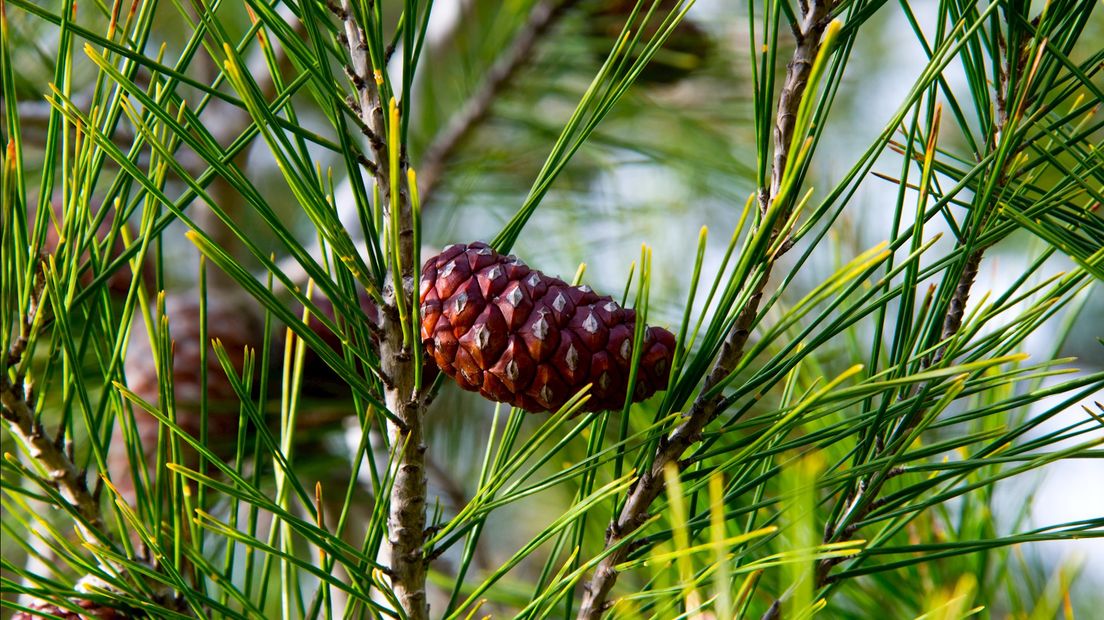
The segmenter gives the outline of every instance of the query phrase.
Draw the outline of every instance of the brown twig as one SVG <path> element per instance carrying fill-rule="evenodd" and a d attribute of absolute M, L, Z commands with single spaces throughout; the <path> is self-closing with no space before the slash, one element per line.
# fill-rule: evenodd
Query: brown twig
<path fill-rule="evenodd" d="M 620 544 L 639 529 L 648 518 L 649 507 L 664 489 L 663 471 L 669 462 L 682 466 L 681 455 L 692 445 L 700 440 L 703 430 L 721 411 L 722 395 L 706 396 L 739 364 L 752 327 L 758 315 L 760 302 L 774 261 L 767 265 L 764 275 L 754 284 L 750 297 L 727 335 L 721 351 L 689 413 L 672 433 L 660 441 L 650 467 L 630 487 L 623 509 L 606 529 L 606 549 L 615 548 L 599 564 L 590 580 L 584 587 L 584 599 L 578 615 L 580 619 L 598 619 L 610 604 L 608 598 L 617 578 L 616 566 L 625 560 L 629 552 L 628 545 Z M 807 85 L 815 58 L 819 51 L 833 0 L 814 0 L 802 14 L 802 22 L 798 25 L 796 45 L 781 92 L 774 133 L 774 155 L 770 188 L 761 188 L 757 198 L 763 211 L 776 198 L 790 154 L 789 150 L 795 126 L 798 107 Z M 777 237 L 788 218 L 788 208 L 775 221 L 772 236 Z"/>
<path fill-rule="evenodd" d="M 479 87 L 438 133 L 421 158 L 418 174 L 420 196 L 424 204 L 429 204 L 445 169 L 454 152 L 489 115 L 492 105 L 499 95 L 511 82 L 520 69 L 529 62 L 539 41 L 578 0 L 543 0 L 533 8 L 527 20 L 506 50 L 490 68 Z"/>
<path fill-rule="evenodd" d="M 13 434 L 20 438 L 25 445 L 29 455 L 41 465 L 62 496 L 91 528 L 98 529 L 102 524 L 100 509 L 88 488 L 85 476 L 70 459 L 65 451 L 35 417 L 33 399 L 24 383 L 10 381 L 6 367 L 0 379 L 0 413 L 9 424 Z"/>
<path fill-rule="evenodd" d="M 398 229 L 398 254 L 393 264 L 401 265 L 401 272 L 389 271 L 385 282 L 379 348 L 381 375 L 384 379 L 385 404 L 398 420 L 387 425 L 392 448 L 399 453 L 394 460 L 393 479 L 389 504 L 387 553 L 393 592 L 405 616 L 414 620 L 427 620 L 429 613 L 426 592 L 427 559 L 424 553 L 427 485 L 423 431 L 426 392 L 415 389 L 414 355 L 404 344 L 404 331 L 399 312 L 400 295 L 408 306 L 413 303 L 414 245 L 412 210 L 405 185 L 393 189 L 398 203 L 392 201 L 389 148 L 385 140 L 388 128 L 384 120 L 384 105 L 369 56 L 365 35 L 348 0 L 342 0 L 335 11 L 342 22 L 350 63 L 348 70 L 356 91 L 356 102 L 361 122 L 377 139 L 368 139 L 375 163 L 375 177 L 384 206 L 385 230 Z M 397 176 L 400 184 L 405 184 L 405 162 L 400 153 L 399 163 L 404 169 Z"/>
<path fill-rule="evenodd" d="M 89 490 L 84 472 L 75 465 L 65 450 L 62 436 L 54 437 L 45 429 L 35 414 L 34 397 L 23 373 L 17 370 L 25 353 L 33 323 L 40 308 L 43 289 L 41 285 L 44 281 L 40 274 L 32 305 L 23 318 L 19 335 L 5 353 L 0 381 L 0 416 L 8 423 L 11 430 L 24 444 L 29 455 L 42 466 L 62 497 L 70 504 L 88 527 L 93 530 L 100 529 L 103 522 L 99 504 Z M 92 535 L 89 540 L 99 537 Z"/>

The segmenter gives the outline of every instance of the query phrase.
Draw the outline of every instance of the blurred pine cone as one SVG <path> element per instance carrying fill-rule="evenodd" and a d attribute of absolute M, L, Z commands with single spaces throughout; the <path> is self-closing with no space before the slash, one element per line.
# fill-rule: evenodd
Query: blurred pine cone
<path fill-rule="evenodd" d="M 312 398 L 345 399 L 351 397 L 348 385 L 339 379 L 333 371 L 314 350 L 307 351 L 303 366 L 303 373 L 301 379 L 302 395 Z M 324 326 L 317 313 L 312 313 L 309 318 L 308 327 L 321 338 L 326 345 L 338 355 L 342 355 L 342 338 Z M 367 292 L 360 288 L 359 303 L 365 321 L 372 326 L 378 326 L 380 321 L 379 309 Z M 334 305 L 331 301 L 316 290 L 312 294 L 311 300 L 321 313 L 331 321 L 336 321 Z M 273 365 L 278 368 L 282 367 L 287 334 L 285 329 L 279 329 L 274 336 Z M 293 313 L 302 316 L 302 306 L 296 302 Z M 346 333 L 352 332 L 346 319 Z M 369 331 L 369 337 L 374 339 L 374 335 Z"/>
<path fill-rule="evenodd" d="M 581 411 L 620 409 L 624 404 L 631 361 L 636 317 L 634 310 L 622 308 L 608 296 L 599 296 L 586 286 L 573 286 L 528 267 L 514 256 L 502 256 L 482 242 L 453 245 L 426 261 L 421 274 L 421 333 L 423 344 L 442 372 L 454 378 L 463 389 L 479 392 L 490 400 L 508 403 L 531 412 L 556 411 L 587 383 L 592 383 L 591 396 Z M 645 328 L 640 366 L 632 400 L 643 400 L 666 386 L 675 349 L 675 336 L 663 328 Z"/>
<path fill-rule="evenodd" d="M 219 291 L 211 289 L 207 301 L 207 343 L 200 342 L 200 308 L 198 291 L 171 293 L 166 296 L 165 311 L 173 344 L 173 390 L 176 421 L 190 436 L 200 437 L 203 421 L 201 406 L 203 387 L 200 365 L 201 347 L 207 346 L 207 446 L 217 455 L 226 459 L 234 453 L 239 431 L 239 401 L 214 351 L 211 340 L 220 340 L 237 374 L 243 371 L 246 346 L 259 350 L 263 333 L 263 323 L 251 298 L 235 291 Z M 168 408 L 160 402 L 158 373 L 150 347 L 149 338 L 144 334 L 134 333 L 125 365 L 128 387 L 136 394 L 168 415 Z M 128 500 L 133 501 L 133 483 L 121 428 L 117 423 L 108 462 L 114 483 Z M 134 410 L 136 428 L 142 444 L 148 468 L 155 464 L 160 423 L 154 416 L 136 406 Z M 182 442 L 183 466 L 196 468 L 199 455 Z"/>
<path fill-rule="evenodd" d="M 33 611 L 20 611 L 11 616 L 12 620 L 29 620 L 45 618 L 61 618 L 65 620 L 103 619 L 114 620 L 128 620 L 145 616 L 126 612 L 87 600 L 73 600 L 73 604 L 81 609 L 79 613 L 67 608 L 63 608 L 48 602 L 39 602 L 30 606 Z"/>

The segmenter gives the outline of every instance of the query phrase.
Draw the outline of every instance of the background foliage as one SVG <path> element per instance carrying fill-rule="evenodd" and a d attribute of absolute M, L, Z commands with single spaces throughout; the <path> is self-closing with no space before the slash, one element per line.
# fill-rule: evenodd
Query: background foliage
<path fill-rule="evenodd" d="M 1094 617 L 1104 568 L 1055 550 L 1098 550 L 1104 517 L 1092 504 L 1104 434 L 1101 280 L 1104 276 L 1103 18 L 1092 0 L 896 3 L 873 0 L 724 3 L 566 1 L 466 2 L 92 2 L 2 0 L 3 169 L 2 173 L 3 487 L 2 583 L 5 613 L 37 604 L 91 601 L 158 617 L 589 616 L 609 600 L 613 617 Z M 620 412 L 535 414 L 496 406 L 398 360 L 416 306 L 388 286 L 447 243 L 486 240 L 547 272 L 578 277 L 676 332 L 682 347 L 668 392 Z M 193 298 L 200 342 L 221 328 L 205 321 L 220 300 L 246 297 L 265 329 L 244 344 L 222 337 L 187 368 L 166 369 L 173 355 L 160 291 Z M 406 500 L 394 475 L 419 458 L 393 438 L 409 422 L 425 423 L 426 529 L 415 542 L 429 572 L 397 571 L 389 524 Z M 421 404 L 400 412 L 383 377 L 406 371 Z M 231 410 L 230 451 L 217 449 L 216 412 Z M 185 379 L 209 389 L 194 408 L 178 402 Z M 138 373 L 153 371 L 154 398 L 138 394 Z M 137 436 L 146 409 L 156 421 L 153 441 Z M 429 611 L 404 596 L 424 586 Z M 1059 496 L 1087 515 L 1058 514 Z M 222 380 L 230 397 L 210 398 Z"/>

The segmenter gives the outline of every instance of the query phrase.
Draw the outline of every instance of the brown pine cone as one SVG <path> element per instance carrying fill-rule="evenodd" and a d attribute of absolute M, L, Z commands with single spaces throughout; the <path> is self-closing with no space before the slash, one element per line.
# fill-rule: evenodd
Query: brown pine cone
<path fill-rule="evenodd" d="M 87 600 L 74 600 L 74 604 L 82 609 L 79 613 L 67 608 L 63 608 L 48 602 L 39 602 L 30 606 L 33 611 L 20 611 L 11 616 L 12 620 L 29 620 L 54 617 L 69 620 L 104 619 L 111 620 L 128 620 L 134 618 L 143 617 L 136 614 L 129 613 Z"/>
<path fill-rule="evenodd" d="M 582 412 L 621 408 L 624 404 L 631 361 L 636 316 L 634 310 L 622 308 L 608 296 L 599 296 L 586 286 L 575 287 L 530 268 L 514 256 L 502 256 L 482 242 L 449 246 L 442 253 L 427 260 L 422 269 L 420 294 L 422 343 L 441 371 L 454 378 L 463 389 L 479 392 L 491 400 L 508 403 L 531 412 L 556 411 L 589 382 L 591 398 L 582 406 Z M 675 348 L 675 337 L 666 329 L 646 327 L 642 355 L 632 401 L 640 401 L 666 387 Z"/>
<path fill-rule="evenodd" d="M 198 438 L 202 427 L 201 402 L 203 385 L 199 370 L 201 346 L 207 346 L 207 419 L 208 447 L 221 457 L 228 458 L 234 453 L 239 429 L 239 401 L 215 354 L 211 341 L 219 339 L 239 376 L 244 366 L 244 347 L 248 346 L 258 350 L 263 336 L 263 324 L 250 298 L 235 292 L 218 291 L 208 290 L 207 311 L 208 343 L 200 343 L 200 317 L 199 294 L 195 291 L 167 294 L 165 305 L 173 347 L 173 390 L 177 423 L 189 434 Z M 131 346 L 125 365 L 128 387 L 141 398 L 168 414 L 165 405 L 160 405 L 158 376 L 150 348 L 149 339 L 141 328 L 131 335 Z M 117 423 L 108 463 L 114 483 L 128 500 L 133 500 L 133 486 L 121 428 Z M 160 422 L 153 416 L 135 405 L 135 422 L 149 467 L 154 465 Z M 198 454 L 181 441 L 185 467 L 196 467 Z"/>
<path fill-rule="evenodd" d="M 347 384 L 339 379 L 316 352 L 308 350 L 305 357 L 301 382 L 303 395 L 314 398 L 340 399 L 349 397 L 350 392 Z M 311 313 L 307 326 L 319 336 L 326 345 L 340 356 L 342 352 L 342 338 L 324 326 L 317 313 Z M 373 299 L 362 288 L 359 299 L 360 307 L 368 324 L 372 326 L 378 326 L 380 321 L 379 310 Z M 278 377 L 282 371 L 284 350 L 287 336 L 286 329 L 280 328 L 274 335 L 274 344 L 272 361 Z M 317 309 L 330 320 L 335 321 L 334 304 L 315 289 L 311 298 Z M 293 312 L 298 316 L 302 316 L 302 306 L 296 302 Z M 368 337 L 375 337 L 370 331 Z M 348 320 L 346 326 L 348 332 Z"/>

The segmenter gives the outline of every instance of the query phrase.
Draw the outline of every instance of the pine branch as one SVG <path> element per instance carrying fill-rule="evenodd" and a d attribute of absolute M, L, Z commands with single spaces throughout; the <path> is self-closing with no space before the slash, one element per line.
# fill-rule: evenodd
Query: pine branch
<path fill-rule="evenodd" d="M 28 345 L 28 337 L 37 314 L 41 307 L 44 280 L 39 276 L 39 283 L 33 296 L 33 305 L 23 318 L 19 335 L 6 352 L 0 380 L 0 416 L 8 423 L 11 430 L 25 445 L 29 455 L 43 467 L 63 498 L 70 503 L 90 529 L 99 530 L 103 522 L 99 504 L 89 490 L 85 475 L 64 451 L 62 437 L 52 437 L 35 415 L 34 398 L 30 387 L 26 383 L 24 374 L 16 370 L 22 361 Z M 90 540 L 99 537 L 91 534 Z"/>
<path fill-rule="evenodd" d="M 371 61 L 364 31 L 355 21 L 349 0 L 344 0 L 335 11 L 342 20 L 351 64 L 348 71 L 355 87 L 360 120 L 376 139 L 369 139 L 375 162 L 375 177 L 384 207 L 385 231 L 397 230 L 397 255 L 393 259 L 385 281 L 379 351 L 386 406 L 400 421 L 387 423 L 392 449 L 399 452 L 394 460 L 393 481 L 389 505 L 387 550 L 393 591 L 405 616 L 414 620 L 428 619 L 428 605 L 426 593 L 427 559 L 424 552 L 427 489 L 423 425 L 427 391 L 419 391 L 415 383 L 415 357 L 405 342 L 405 328 L 400 315 L 400 303 L 410 308 L 414 302 L 414 280 L 415 260 L 413 212 L 406 186 L 392 188 L 392 178 L 403 184 L 406 178 L 406 165 L 401 153 L 391 153 L 388 141 L 381 138 L 398 127 L 387 127 L 379 86 Z M 392 161 L 404 169 L 392 176 Z"/>
<path fill-rule="evenodd" d="M 649 517 L 649 507 L 664 489 L 664 467 L 673 462 L 682 466 L 681 455 L 692 445 L 700 440 L 703 430 L 721 412 L 722 394 L 707 396 L 739 363 L 759 310 L 759 305 L 776 256 L 767 266 L 726 338 L 719 356 L 705 381 L 702 389 L 685 418 L 669 436 L 661 440 L 650 466 L 631 487 L 621 512 L 609 525 L 606 532 L 606 549 L 615 549 L 601 561 L 584 590 L 584 599 L 578 615 L 580 619 L 598 619 L 610 604 L 608 598 L 618 576 L 616 566 L 626 559 L 630 546 L 620 543 L 639 529 Z M 804 94 L 828 21 L 834 0 L 814 0 L 802 14 L 802 25 L 795 31 L 796 45 L 781 92 L 774 133 L 774 154 L 770 188 L 760 188 L 758 199 L 763 212 L 778 195 L 788 160 L 800 102 Z M 789 209 L 785 208 L 778 218 L 771 232 L 773 238 L 780 234 L 788 218 Z"/>
<path fill-rule="evenodd" d="M 518 72 L 530 62 L 537 45 L 558 22 L 579 0 L 546 0 L 535 7 L 511 44 L 495 62 L 479 87 L 436 135 L 420 159 L 418 170 L 419 195 L 423 206 L 430 204 L 450 160 L 458 149 L 488 118 L 494 102 L 510 86 Z M 292 257 L 279 262 L 280 269 L 296 281 L 305 281 L 306 274 Z M 381 138 L 364 120 L 364 114 L 356 117 L 360 129 L 372 144 L 381 143 Z M 340 220 L 347 220 L 355 214 L 355 203 L 338 205 Z M 374 177 L 380 178 L 376 162 L 359 155 L 357 159 Z M 344 21 L 349 12 L 334 3 L 329 9 Z M 360 102 L 350 99 L 350 108 L 360 114 Z M 354 240 L 360 240 L 361 230 L 355 229 L 349 231 Z M 309 249 L 312 254 L 319 252 L 316 244 Z M 343 34 L 341 40 L 347 45 L 348 34 Z M 361 78 L 350 77 L 356 84 Z"/>
<path fill-rule="evenodd" d="M 978 247 L 967 256 L 947 308 L 940 334 L 941 345 L 930 355 L 921 360 L 920 370 L 924 371 L 938 365 L 945 357 L 952 339 L 961 330 L 965 309 L 985 251 L 985 247 Z M 837 540 L 847 540 L 855 534 L 863 520 L 883 503 L 879 496 L 885 485 L 900 469 L 894 468 L 888 471 L 873 473 L 860 483 L 862 504 L 850 506 L 844 513 L 845 522 L 830 523 L 826 526 L 823 541 L 827 543 Z M 1009 94 L 1009 78 L 1012 61 L 999 30 L 996 34 L 999 49 L 1005 56 L 998 67 L 999 82 L 994 91 L 994 104 L 995 112 L 993 137 L 994 149 L 1003 135 L 1008 122 L 1007 98 Z M 815 588 L 820 589 L 832 582 L 831 570 L 845 560 L 842 556 L 819 559 L 815 569 Z M 912 430 L 924 417 L 924 410 L 911 414 L 892 434 L 899 436 Z M 763 616 L 761 620 L 779 620 L 781 612 L 780 599 L 776 599 Z M 1006 180 L 1007 168 L 1012 158 L 1008 156 L 997 171 L 997 188 L 1003 187 Z M 871 460 L 884 458 L 889 448 L 880 441 Z M 1027 45 L 1025 41 L 1018 51 L 1019 66 L 1023 66 Z M 921 394 L 930 384 L 926 383 L 915 387 L 911 394 Z M 859 503 L 860 495 L 854 494 L 847 499 L 848 503 Z M 978 219 L 979 230 L 985 221 L 983 217 Z M 962 250 L 964 245 L 960 239 L 958 246 Z"/>
<path fill-rule="evenodd" d="M 927 370 L 936 365 L 944 358 L 950 340 L 961 328 L 964 311 L 984 250 L 979 249 L 968 257 L 952 298 L 941 331 L 941 339 L 944 343 L 934 354 L 921 361 L 921 371 Z M 844 514 L 850 514 L 850 524 L 840 530 L 838 524 L 828 524 L 822 541 L 826 544 L 836 540 L 847 540 L 853 536 L 862 520 L 882 503 L 878 497 L 886 482 L 904 472 L 900 467 L 894 467 L 886 471 L 875 473 L 861 482 L 863 504 L 849 508 Z M 829 557 L 818 560 L 814 572 L 814 588 L 820 589 L 832 582 L 831 569 L 846 559 L 845 557 Z M 771 605 L 762 616 L 760 620 L 779 620 L 781 616 L 781 595 Z M 924 417 L 922 409 L 909 417 L 908 421 L 901 425 L 895 434 L 907 433 Z M 888 447 L 880 443 L 873 460 L 885 457 Z M 920 384 L 911 393 L 915 395 L 923 392 L 929 384 Z M 847 503 L 858 502 L 859 496 L 848 496 Z"/>
<path fill-rule="evenodd" d="M 59 441 L 51 436 L 34 414 L 33 399 L 21 378 L 16 382 L 10 381 L 7 367 L 0 379 L 0 412 L 14 434 L 22 440 L 32 458 L 40 463 L 61 494 L 91 528 L 101 528 L 102 520 L 98 504 L 90 492 L 84 475 L 71 460 L 60 445 Z"/>
<path fill-rule="evenodd" d="M 984 250 L 979 249 L 968 257 L 949 305 L 941 332 L 941 338 L 944 342 L 934 354 L 921 361 L 921 371 L 926 370 L 939 363 L 944 357 L 949 344 L 947 340 L 957 334 L 961 327 L 964 311 Z M 837 524 L 830 524 L 825 528 L 824 543 L 850 539 L 858 529 L 858 525 L 871 512 L 882 504 L 878 497 L 885 483 L 903 471 L 898 466 L 884 472 L 877 472 L 861 482 L 863 504 L 850 507 L 845 513 L 849 518 L 850 524 L 840 530 Z M 815 570 L 814 588 L 820 589 L 832 582 L 831 569 L 846 559 L 842 556 L 818 559 Z M 760 620 L 780 620 L 782 596 L 775 599 Z M 924 416 L 922 410 L 911 415 L 895 434 L 908 433 Z M 885 457 L 888 447 L 880 444 L 872 460 Z M 924 391 L 928 384 L 920 384 L 911 392 L 914 396 Z M 848 496 L 847 503 L 858 502 L 859 495 Z"/>
<path fill-rule="evenodd" d="M 429 204 L 447 165 L 455 151 L 487 118 L 494 102 L 502 91 L 507 88 L 520 69 L 530 61 L 537 44 L 570 8 L 580 0 L 544 0 L 533 8 L 526 23 L 522 27 L 507 50 L 495 62 L 478 88 L 436 136 L 423 155 L 419 167 L 419 191 L 423 204 Z"/>
<path fill-rule="evenodd" d="M 51 483 L 79 516 L 76 525 L 86 541 L 109 542 L 102 533 L 104 520 L 98 499 L 99 491 L 93 493 L 88 486 L 86 472 L 74 463 L 70 451 L 66 449 L 63 433 L 53 437 L 35 414 L 35 400 L 32 389 L 19 369 L 29 344 L 30 334 L 40 311 L 44 292 L 44 277 L 40 272 L 32 298 L 32 304 L 20 321 L 19 334 L 3 357 L 3 366 L 0 370 L 0 417 L 8 423 L 10 431 L 25 445 L 27 452 L 47 473 L 47 480 L 41 483 Z M 92 584 L 101 591 L 114 592 L 115 587 L 93 575 L 85 575 L 78 583 L 77 590 L 84 584 Z M 170 588 L 162 587 L 155 595 L 154 602 L 167 603 L 173 599 Z M 32 607 L 50 604 L 35 596 L 23 596 L 21 601 Z M 114 573 L 119 576 L 131 573 L 122 563 L 108 560 Z M 150 566 L 150 571 L 158 571 L 156 567 Z"/>

